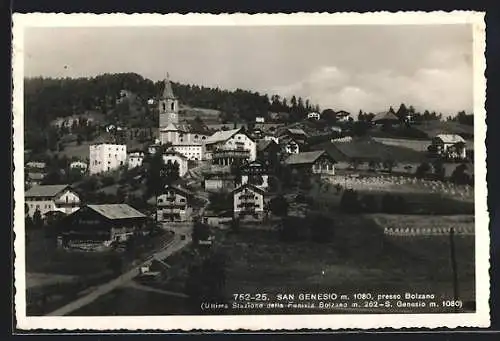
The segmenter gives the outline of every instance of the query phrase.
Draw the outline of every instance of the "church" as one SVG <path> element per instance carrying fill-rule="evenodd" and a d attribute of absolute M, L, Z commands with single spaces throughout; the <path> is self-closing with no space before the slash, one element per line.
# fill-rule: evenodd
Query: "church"
<path fill-rule="evenodd" d="M 164 88 L 161 96 L 158 102 L 159 108 L 159 132 L 161 144 L 171 144 L 173 150 L 183 155 L 190 160 L 202 160 L 204 157 L 204 141 L 211 135 L 205 127 L 200 126 L 180 120 L 179 115 L 179 103 L 173 92 L 171 83 L 168 77 L 164 81 Z"/>

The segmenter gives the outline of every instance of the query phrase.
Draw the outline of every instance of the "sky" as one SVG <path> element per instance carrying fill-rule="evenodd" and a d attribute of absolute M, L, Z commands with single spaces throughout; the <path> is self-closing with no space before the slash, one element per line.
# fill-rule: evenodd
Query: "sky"
<path fill-rule="evenodd" d="M 131 27 L 27 28 L 25 32 L 25 76 L 69 77 L 94 76 L 105 73 L 134 72 L 153 80 L 164 79 L 168 73 L 172 81 L 231 89 L 240 88 L 289 98 L 293 95 L 300 96 L 320 105 L 322 109 L 331 108 L 335 110 L 381 112 L 392 106 L 397 109 L 400 103 L 412 104 L 417 109 L 453 114 L 460 110 L 473 111 L 472 30 L 470 25 L 449 24 L 445 25 L 399 25 L 283 26 L 190 27 L 184 26 L 156 27 Z"/>

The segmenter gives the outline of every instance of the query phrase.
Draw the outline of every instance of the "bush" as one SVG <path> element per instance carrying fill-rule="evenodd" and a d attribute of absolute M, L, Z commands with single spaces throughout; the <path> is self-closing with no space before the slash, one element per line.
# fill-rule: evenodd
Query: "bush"
<path fill-rule="evenodd" d="M 106 176 L 102 178 L 101 182 L 103 187 L 107 187 L 115 184 L 115 179 L 111 176 Z"/>
<path fill-rule="evenodd" d="M 430 164 L 426 162 L 422 162 L 417 168 L 416 172 L 416 176 L 419 178 L 423 178 L 429 174 L 430 173 L 432 173 L 432 168 Z"/>
<path fill-rule="evenodd" d="M 349 189 L 345 191 L 344 192 L 340 201 L 340 207 L 341 211 L 348 213 L 358 213 L 360 210 L 360 203 L 358 197 L 358 193 L 353 190 Z"/>
<path fill-rule="evenodd" d="M 464 185 L 469 184 L 470 186 L 473 182 L 473 181 L 472 177 L 466 172 L 468 167 L 464 164 L 460 164 L 462 165 L 457 166 L 453 172 L 450 179 L 452 182 L 458 185 Z"/>

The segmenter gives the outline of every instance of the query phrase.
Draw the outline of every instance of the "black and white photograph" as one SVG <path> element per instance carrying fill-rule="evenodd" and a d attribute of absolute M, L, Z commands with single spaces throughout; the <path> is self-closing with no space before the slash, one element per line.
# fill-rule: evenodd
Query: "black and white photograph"
<path fill-rule="evenodd" d="M 159 15 L 26 14 L 14 16 L 13 62 L 14 66 L 15 251 L 16 318 L 21 329 L 212 329 L 265 329 L 489 326 L 489 244 L 486 193 L 484 14 L 476 12 L 398 13 L 391 14 Z"/>

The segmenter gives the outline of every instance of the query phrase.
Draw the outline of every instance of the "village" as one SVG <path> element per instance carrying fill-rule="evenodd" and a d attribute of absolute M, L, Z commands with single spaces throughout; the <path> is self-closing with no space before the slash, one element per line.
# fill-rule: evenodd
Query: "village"
<path fill-rule="evenodd" d="M 205 123 L 201 117 L 187 118 L 167 76 L 160 94 L 146 101 L 149 108 L 158 112 L 158 128 L 129 128 L 125 122 L 112 122 L 100 127 L 102 134 L 89 144 L 73 141 L 67 144 L 82 152 L 78 156 L 72 155 L 60 169 L 47 171 L 47 162 L 25 154 L 25 212 L 28 313 L 39 315 L 92 314 L 89 302 L 83 302 L 93 291 L 103 291 L 95 297 L 96 303 L 114 290 L 125 286 L 165 295 L 169 300 L 186 300 L 186 304 L 172 303 L 157 314 L 198 313 L 199 301 L 222 299 L 236 293 L 259 289 L 274 292 L 299 290 L 298 277 L 306 278 L 301 283 L 310 288 L 341 288 L 346 291 L 352 290 L 354 283 L 367 290 L 377 290 L 377 281 L 382 279 L 396 289 L 428 290 L 446 296 L 452 295 L 449 275 L 439 270 L 448 267 L 448 256 L 440 254 L 452 226 L 463 258 L 460 275 L 465 279 L 461 294 L 472 307 L 474 295 L 473 259 L 465 257 L 474 252 L 474 206 L 473 127 L 436 120 L 426 137 L 407 138 L 396 133 L 411 127 L 429 127 L 429 122 L 415 122 L 411 113 L 402 117 L 392 109 L 367 118 L 360 114 L 357 118 L 345 111 L 318 112 L 311 108 L 306 116 L 294 122 L 280 122 L 281 113 L 271 112 L 250 122 Z M 51 124 L 59 131 L 101 125 L 93 116 L 77 115 L 57 119 Z M 114 313 L 113 303 L 97 303 L 101 312 L 105 305 Z M 356 133 L 360 125 L 367 133 Z M 124 101 L 130 91 L 123 90 Z M 458 127 L 454 133 L 448 127 Z M 425 276 L 430 273 L 433 283 Z"/>

